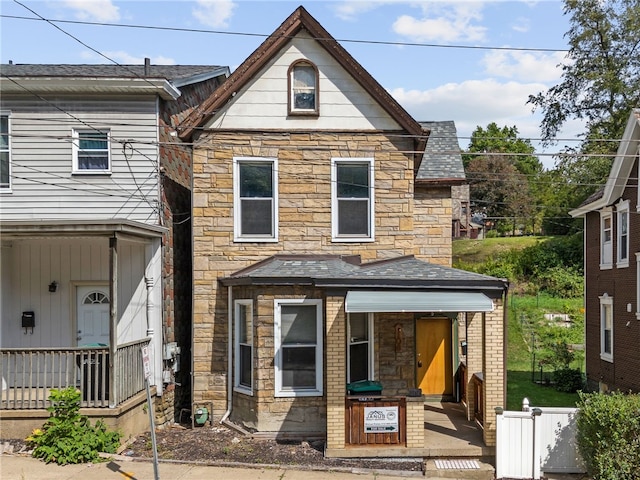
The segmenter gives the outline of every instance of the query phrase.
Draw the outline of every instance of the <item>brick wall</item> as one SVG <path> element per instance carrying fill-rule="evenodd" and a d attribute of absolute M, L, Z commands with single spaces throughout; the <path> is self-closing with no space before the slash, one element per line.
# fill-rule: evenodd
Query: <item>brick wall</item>
<path fill-rule="evenodd" d="M 636 252 L 640 251 L 640 219 L 636 212 L 638 201 L 638 164 L 636 160 L 621 198 L 629 201 L 629 267 L 620 267 L 616 265 L 618 247 L 617 234 L 619 227 L 615 208 L 619 201 L 617 198 L 611 209 L 613 224 L 613 266 L 609 269 L 600 269 L 600 212 L 588 213 L 586 217 L 585 234 L 585 257 L 586 279 L 585 292 L 586 370 L 589 388 L 596 389 L 630 391 L 640 392 L 640 377 L 637 373 L 640 368 L 640 357 L 637 352 L 640 341 L 640 321 L 636 317 L 636 312 L 640 311 L 637 296 L 637 273 Z M 600 359 L 600 297 L 606 293 L 613 298 L 613 362 Z"/>
<path fill-rule="evenodd" d="M 192 152 L 190 146 L 182 144 L 177 136 L 171 134 L 175 131 L 173 127 L 214 91 L 220 83 L 220 77 L 191 85 L 181 87 L 181 96 L 176 100 L 160 101 L 159 135 L 160 147 L 159 171 L 161 190 L 161 213 L 162 225 L 169 229 L 162 239 L 163 273 L 163 343 L 176 342 L 181 350 L 179 370 L 173 379 L 175 383 L 170 385 L 168 396 L 161 400 L 165 413 L 161 417 L 171 421 L 176 420 L 181 408 L 190 408 L 190 398 L 191 312 L 192 299 L 191 294 L 192 283 L 191 270 L 192 262 L 191 239 L 191 194 Z M 170 403 L 174 406 L 171 411 L 165 410 Z M 171 368 L 172 364 L 166 364 L 165 368 Z"/>
<path fill-rule="evenodd" d="M 495 446 L 496 438 L 496 424 L 495 407 L 506 407 L 505 374 L 505 364 L 506 360 L 505 351 L 504 310 L 502 300 L 494 300 L 495 307 L 494 311 L 485 313 L 484 330 L 484 337 L 485 341 L 483 362 L 484 384 L 484 439 L 486 446 Z"/>

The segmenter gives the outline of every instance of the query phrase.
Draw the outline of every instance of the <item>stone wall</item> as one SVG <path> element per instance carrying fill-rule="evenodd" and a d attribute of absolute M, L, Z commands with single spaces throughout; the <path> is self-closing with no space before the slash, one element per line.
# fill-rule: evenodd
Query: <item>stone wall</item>
<path fill-rule="evenodd" d="M 321 133 L 233 132 L 217 131 L 204 133 L 198 140 L 194 153 L 193 239 L 194 249 L 194 351 L 194 401 L 214 401 L 215 415 L 222 415 L 226 409 L 227 335 L 227 305 L 226 292 L 219 292 L 219 279 L 275 254 L 359 254 L 364 261 L 392 258 L 410 254 L 442 264 L 450 263 L 451 207 L 445 188 L 432 195 L 424 194 L 418 233 L 414 224 L 413 175 L 412 140 L 399 135 L 375 133 Z M 278 227 L 279 239 L 278 243 L 234 243 L 233 226 L 233 156 L 250 156 L 278 158 L 279 223 Z M 331 242 L 331 157 L 373 157 L 375 176 L 375 242 Z"/>

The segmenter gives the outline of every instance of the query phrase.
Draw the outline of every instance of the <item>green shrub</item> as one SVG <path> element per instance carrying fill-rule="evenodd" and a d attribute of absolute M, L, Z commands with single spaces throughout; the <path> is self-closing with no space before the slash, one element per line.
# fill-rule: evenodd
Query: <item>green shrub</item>
<path fill-rule="evenodd" d="M 538 281 L 542 289 L 550 295 L 565 298 L 574 298 L 583 296 L 583 275 L 571 268 L 558 266 L 547 269 L 538 275 Z"/>
<path fill-rule="evenodd" d="M 621 393 L 614 393 L 609 395 L 580 393 L 579 410 L 577 417 L 577 442 L 579 450 L 589 473 L 596 480 L 640 480 L 640 395 L 625 395 Z"/>
<path fill-rule="evenodd" d="M 80 402 L 80 392 L 72 387 L 61 390 L 52 389 L 49 399 L 52 405 L 46 409 L 52 414 L 41 429 L 36 429 L 25 441 L 34 448 L 32 456 L 43 459 L 47 463 L 54 462 L 61 465 L 99 461 L 99 452 L 115 453 L 121 436 L 119 432 L 109 431 L 104 423 L 99 419 L 93 427 L 87 417 L 79 414 Z"/>
<path fill-rule="evenodd" d="M 574 393 L 582 389 L 583 385 L 583 377 L 581 372 L 579 369 L 567 368 L 563 368 L 554 371 L 553 376 L 555 387 L 555 389 L 561 392 Z"/>

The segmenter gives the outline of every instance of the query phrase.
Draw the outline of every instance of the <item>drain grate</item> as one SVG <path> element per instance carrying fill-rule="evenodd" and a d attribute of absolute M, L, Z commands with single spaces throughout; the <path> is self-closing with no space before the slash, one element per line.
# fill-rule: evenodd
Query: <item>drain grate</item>
<path fill-rule="evenodd" d="M 437 469 L 480 469 L 480 466 L 477 460 L 450 459 L 444 460 L 440 460 L 436 459 L 435 464 Z"/>

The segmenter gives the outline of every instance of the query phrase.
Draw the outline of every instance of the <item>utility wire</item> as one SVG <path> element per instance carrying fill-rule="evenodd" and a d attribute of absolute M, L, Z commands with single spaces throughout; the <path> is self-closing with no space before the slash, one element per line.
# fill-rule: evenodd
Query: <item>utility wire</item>
<path fill-rule="evenodd" d="M 36 21 L 44 21 L 53 25 L 57 23 L 124 28 L 153 30 L 222 35 L 267 38 L 273 36 L 270 34 L 265 34 L 245 32 L 235 32 L 203 29 L 155 26 L 151 25 L 98 22 L 80 21 L 57 19 L 47 19 L 34 12 L 27 7 L 26 8 L 40 18 L 27 17 L 12 15 L 0 15 L 1 18 L 6 18 Z M 440 44 L 413 42 L 383 41 L 350 39 L 338 39 L 336 41 L 346 43 L 378 45 L 418 47 L 434 48 L 457 49 L 512 51 L 539 52 L 548 52 L 552 53 L 561 52 L 569 52 L 569 49 L 562 49 L 544 48 L 483 46 L 456 44 Z M 309 39 L 319 41 L 326 41 L 326 39 L 310 37 Z M 293 38 L 289 36 L 280 36 L 283 38 Z M 16 0 L 13 0 L 20 5 L 25 6 Z M 103 56 L 100 52 L 96 52 Z"/>

